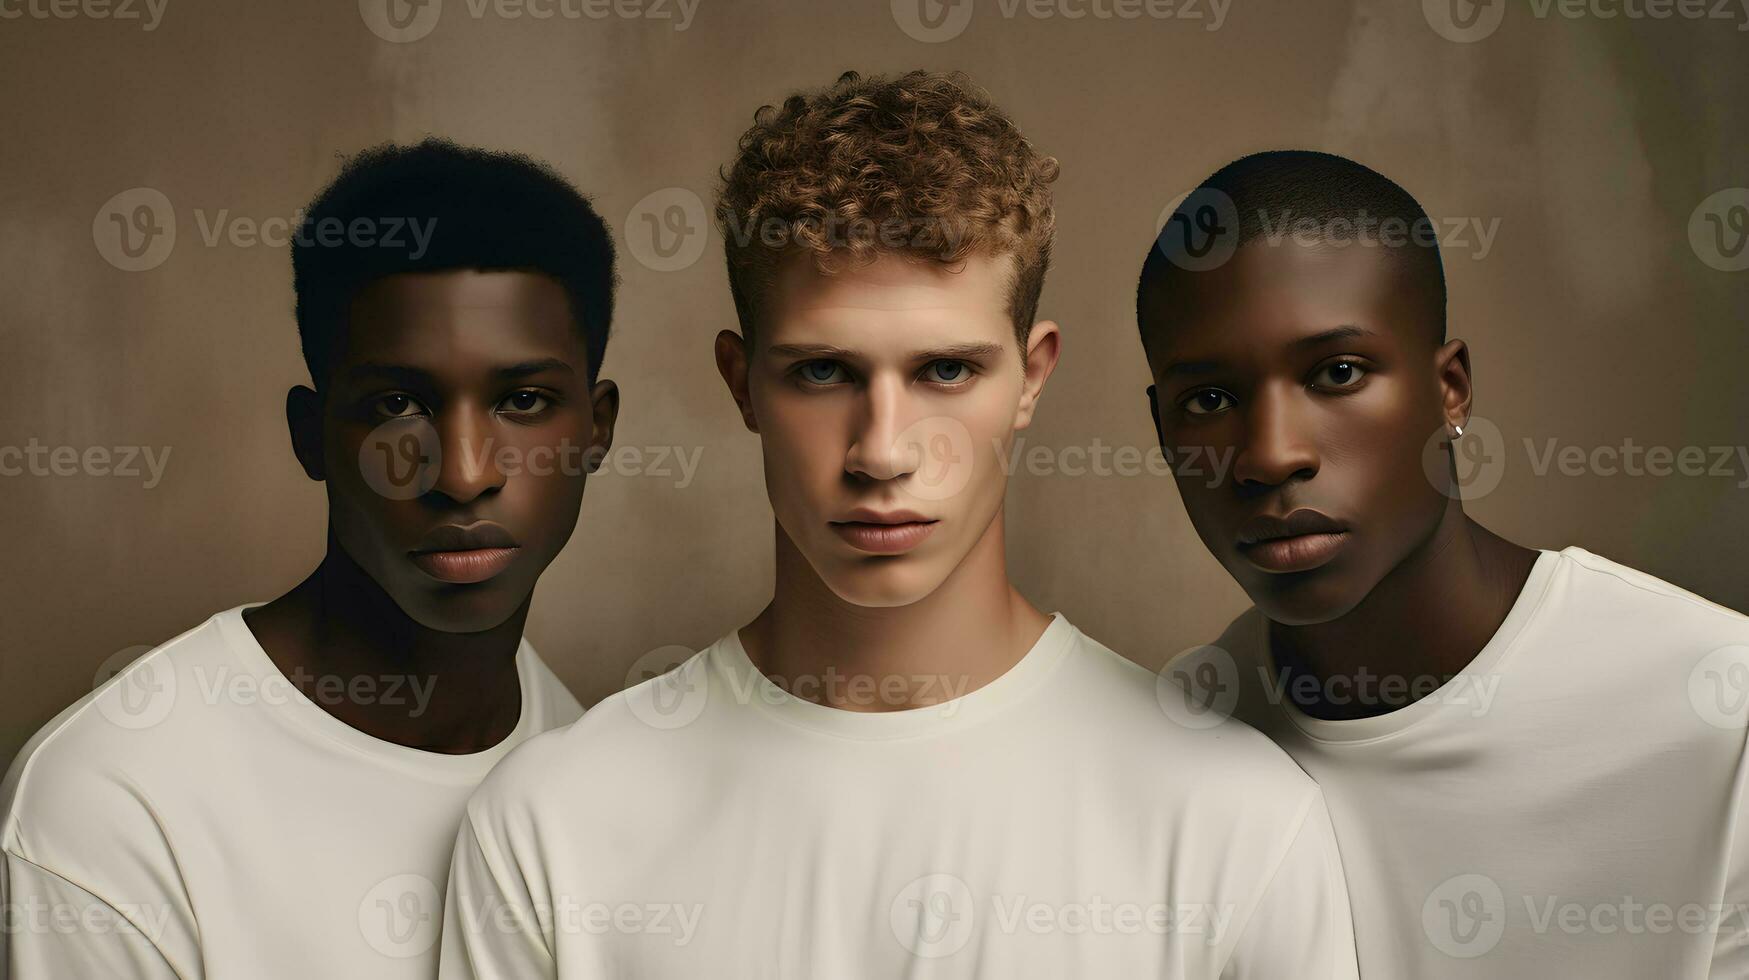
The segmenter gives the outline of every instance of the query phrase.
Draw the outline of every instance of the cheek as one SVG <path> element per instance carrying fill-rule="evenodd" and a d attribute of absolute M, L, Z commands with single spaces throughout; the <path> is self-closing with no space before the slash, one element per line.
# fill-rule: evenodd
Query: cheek
<path fill-rule="evenodd" d="M 963 514 L 992 513 L 1002 500 L 1015 441 L 1013 398 L 989 390 L 949 396 L 918 408 L 917 419 L 899 436 L 905 451 L 911 456 L 914 468 L 903 484 L 907 494 L 924 504 L 926 510 Z"/>
<path fill-rule="evenodd" d="M 538 450 L 529 456 L 526 471 L 507 476 L 502 495 L 520 520 L 539 522 L 545 530 L 555 530 L 569 523 L 574 524 L 583 498 L 586 484 L 582 472 L 587 465 L 582 454 L 549 458 Z"/>
<path fill-rule="evenodd" d="M 794 405 L 777 399 L 760 412 L 760 437 L 768 492 L 776 509 L 782 511 L 793 501 L 802 501 L 833 488 L 842 477 L 848 448 L 845 442 L 845 424 L 839 413 L 826 404 Z"/>
<path fill-rule="evenodd" d="M 557 553 L 578 521 L 590 462 L 586 428 L 557 432 L 547 431 L 515 433 L 505 439 L 499 462 L 504 468 L 504 482 L 496 508 L 501 509 L 515 532 L 528 538 L 523 545 L 538 543 L 545 550 Z M 598 474 L 610 474 L 618 464 L 628 478 L 638 479 L 639 457 L 631 456 L 617 462 L 611 458 L 601 459 Z"/>
<path fill-rule="evenodd" d="M 367 535 L 389 519 L 394 502 L 372 488 L 371 477 L 392 486 L 390 475 L 405 475 L 394 470 L 400 461 L 391 442 L 389 450 L 381 454 L 380 465 L 367 477 L 363 466 L 378 457 L 367 455 L 362 462 L 360 454 L 363 444 L 356 434 L 342 430 L 330 432 L 325 440 L 324 481 L 335 521 L 352 536 Z"/>
<path fill-rule="evenodd" d="M 409 549 L 422 529 L 406 526 L 412 522 L 403 518 L 402 508 L 417 507 L 417 502 L 404 502 L 388 500 L 365 486 L 358 476 L 355 463 L 349 479 L 343 470 L 341 479 L 335 480 L 331 469 L 328 483 L 329 523 L 333 535 L 347 555 L 374 578 L 385 582 L 395 577 L 396 565 L 394 558 Z M 405 516 L 415 519 L 419 516 L 416 510 Z"/>
<path fill-rule="evenodd" d="M 1018 390 L 995 392 L 980 392 L 964 399 L 965 405 L 953 408 L 953 414 L 966 426 L 980 446 L 980 452 L 991 453 L 997 451 L 996 447 L 1012 443 L 1017 434 L 1014 428 Z"/>
<path fill-rule="evenodd" d="M 1020 393 L 1019 379 L 1005 376 L 999 382 L 987 377 L 979 389 L 944 403 L 944 413 L 964 426 L 971 438 L 980 459 L 995 459 L 1005 454 L 1022 433 L 1014 428 Z"/>
<path fill-rule="evenodd" d="M 1418 416 L 1411 406 L 1399 404 L 1390 411 L 1367 419 L 1365 425 L 1346 424 L 1326 440 L 1324 450 L 1326 473 L 1321 475 L 1344 485 L 1358 511 L 1356 517 L 1371 516 L 1380 529 L 1403 534 L 1408 527 L 1419 524 L 1429 510 L 1438 510 L 1441 498 L 1425 474 L 1422 452 L 1428 435 L 1410 420 Z"/>

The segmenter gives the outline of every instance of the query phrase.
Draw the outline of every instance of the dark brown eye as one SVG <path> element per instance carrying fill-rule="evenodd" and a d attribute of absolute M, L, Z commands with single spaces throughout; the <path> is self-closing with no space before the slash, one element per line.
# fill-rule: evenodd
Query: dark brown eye
<path fill-rule="evenodd" d="M 1356 362 L 1343 360 L 1334 362 L 1320 369 L 1314 376 L 1314 385 L 1321 387 L 1342 388 L 1354 386 L 1366 375 L 1366 371 Z"/>
<path fill-rule="evenodd" d="M 374 404 L 373 411 L 380 418 L 402 418 L 417 414 L 422 410 L 422 406 L 409 395 L 398 393 L 381 396 Z"/>
<path fill-rule="evenodd" d="M 532 414 L 537 413 L 546 407 L 549 400 L 540 392 L 528 390 L 514 392 L 506 398 L 504 404 L 506 411 L 511 414 Z"/>
<path fill-rule="evenodd" d="M 1233 400 L 1229 394 L 1219 389 L 1205 389 L 1194 393 L 1184 400 L 1182 404 L 1185 411 L 1190 414 L 1197 415 L 1213 414 L 1231 407 Z"/>

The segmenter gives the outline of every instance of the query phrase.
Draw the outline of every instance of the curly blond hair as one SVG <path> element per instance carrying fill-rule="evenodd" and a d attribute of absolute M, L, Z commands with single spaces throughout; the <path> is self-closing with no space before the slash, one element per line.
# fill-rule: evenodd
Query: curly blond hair
<path fill-rule="evenodd" d="M 1015 257 L 1009 306 L 1023 358 L 1046 271 L 1054 230 L 1051 186 L 1060 171 L 1056 158 L 1038 155 L 1011 120 L 961 74 L 917 70 L 892 78 L 847 72 L 823 90 L 792 95 L 779 107 L 763 106 L 740 139 L 736 159 L 723 174 L 716 215 L 725 243 L 731 289 L 743 331 L 751 338 L 762 298 L 781 262 L 792 255 L 811 254 L 822 273 L 894 253 L 951 264 L 976 254 Z"/>

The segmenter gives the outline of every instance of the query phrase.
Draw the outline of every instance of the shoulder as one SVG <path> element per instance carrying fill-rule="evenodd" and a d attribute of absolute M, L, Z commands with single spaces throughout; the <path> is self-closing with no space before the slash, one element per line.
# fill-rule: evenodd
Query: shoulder
<path fill-rule="evenodd" d="M 1326 805 L 1319 787 L 1283 749 L 1257 730 L 1231 716 L 1225 703 L 1208 704 L 1205 693 L 1189 689 L 1173 670 L 1203 646 L 1170 658 L 1158 673 L 1134 664 L 1093 642 L 1088 648 L 1100 670 L 1110 672 L 1115 682 L 1100 701 L 1102 719 L 1115 743 L 1102 754 L 1119 760 L 1112 771 L 1121 775 L 1117 806 L 1135 806 L 1134 819 L 1166 836 L 1196 869 L 1184 873 L 1224 881 L 1225 894 L 1250 897 L 1235 900 L 1249 903 L 1260 893 L 1272 870 L 1305 834 L 1307 827 L 1327 821 Z M 1234 679 L 1223 673 L 1221 684 L 1231 687 Z M 1196 660 L 1197 668 L 1211 660 Z"/>
<path fill-rule="evenodd" d="M 1176 792 L 1193 795 L 1205 805 L 1225 801 L 1234 808 L 1270 806 L 1294 815 L 1318 792 L 1315 784 L 1284 750 L 1256 729 L 1233 717 L 1232 696 L 1237 695 L 1237 668 L 1232 660 L 1211 656 L 1217 645 L 1198 647 L 1169 657 L 1158 671 L 1148 670 L 1081 633 L 1082 671 L 1091 673 L 1105 689 L 1094 702 L 1113 730 Z"/>
<path fill-rule="evenodd" d="M 1618 651 L 1603 661 L 1612 669 L 1595 671 L 1592 683 L 1630 687 L 1652 679 L 1692 673 L 1691 682 L 1715 666 L 1735 677 L 1749 661 L 1749 617 L 1660 579 L 1574 546 L 1554 554 L 1555 566 L 1542 585 L 1541 609 L 1534 626 L 1541 642 L 1558 650 L 1573 651 L 1582 646 L 1591 652 L 1574 652 L 1581 659 L 1592 659 L 1599 648 Z"/>
<path fill-rule="evenodd" d="M 469 800 L 469 812 L 482 831 L 501 821 L 550 809 L 561 813 L 579 805 L 599 807 L 605 801 L 592 790 L 650 783 L 669 769 L 661 761 L 684 749 L 699 712 L 689 712 L 688 703 L 704 699 L 709 647 L 667 673 L 607 697 L 573 721 L 535 735 L 514 748 L 491 771 Z"/>
<path fill-rule="evenodd" d="M 1621 615 L 1654 615 L 1678 624 L 1734 632 L 1741 636 L 1749 625 L 1749 617 L 1649 574 L 1613 561 L 1578 547 L 1569 547 L 1557 553 L 1561 568 L 1576 586 L 1577 597 L 1599 607 L 1612 609 Z"/>
<path fill-rule="evenodd" d="M 156 782 L 152 774 L 168 767 L 186 768 L 190 750 L 214 733 L 201 731 L 203 692 L 222 682 L 229 663 L 222 619 L 240 612 L 233 608 L 139 656 L 44 725 L 16 756 L 0 789 L 0 847 L 30 861 L 54 864 L 64 851 L 79 851 L 94 842 L 126 837 L 135 828 L 149 833 L 155 819 L 151 800 Z"/>

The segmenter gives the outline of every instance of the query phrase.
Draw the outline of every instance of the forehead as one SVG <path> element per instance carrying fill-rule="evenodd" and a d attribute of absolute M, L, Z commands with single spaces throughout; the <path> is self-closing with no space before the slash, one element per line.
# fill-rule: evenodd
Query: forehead
<path fill-rule="evenodd" d="M 534 355 L 583 363 L 584 347 L 564 287 L 550 276 L 528 271 L 485 271 L 464 269 L 396 274 L 374 281 L 361 290 L 351 303 L 342 362 L 381 361 L 431 368 L 459 360 L 497 363 L 523 361 Z"/>
<path fill-rule="evenodd" d="M 1359 244 L 1310 246 L 1286 241 L 1276 244 L 1260 238 L 1244 245 L 1219 268 L 1198 272 L 1178 270 L 1153 278 L 1143 292 L 1143 316 L 1151 358 L 1157 366 L 1180 357 L 1201 357 L 1235 351 L 1260 352 L 1286 346 L 1296 339 L 1344 325 L 1358 326 L 1404 344 L 1425 332 L 1411 278 L 1403 274 L 1405 263 L 1378 247 Z"/>
<path fill-rule="evenodd" d="M 946 335 L 1000 342 L 1012 333 L 1009 306 L 1013 256 L 974 255 L 954 265 L 884 253 L 866 264 L 843 264 L 829 273 L 820 271 L 810 255 L 788 256 L 780 265 L 769 292 L 759 338 L 763 345 L 813 342 L 904 347 Z"/>

